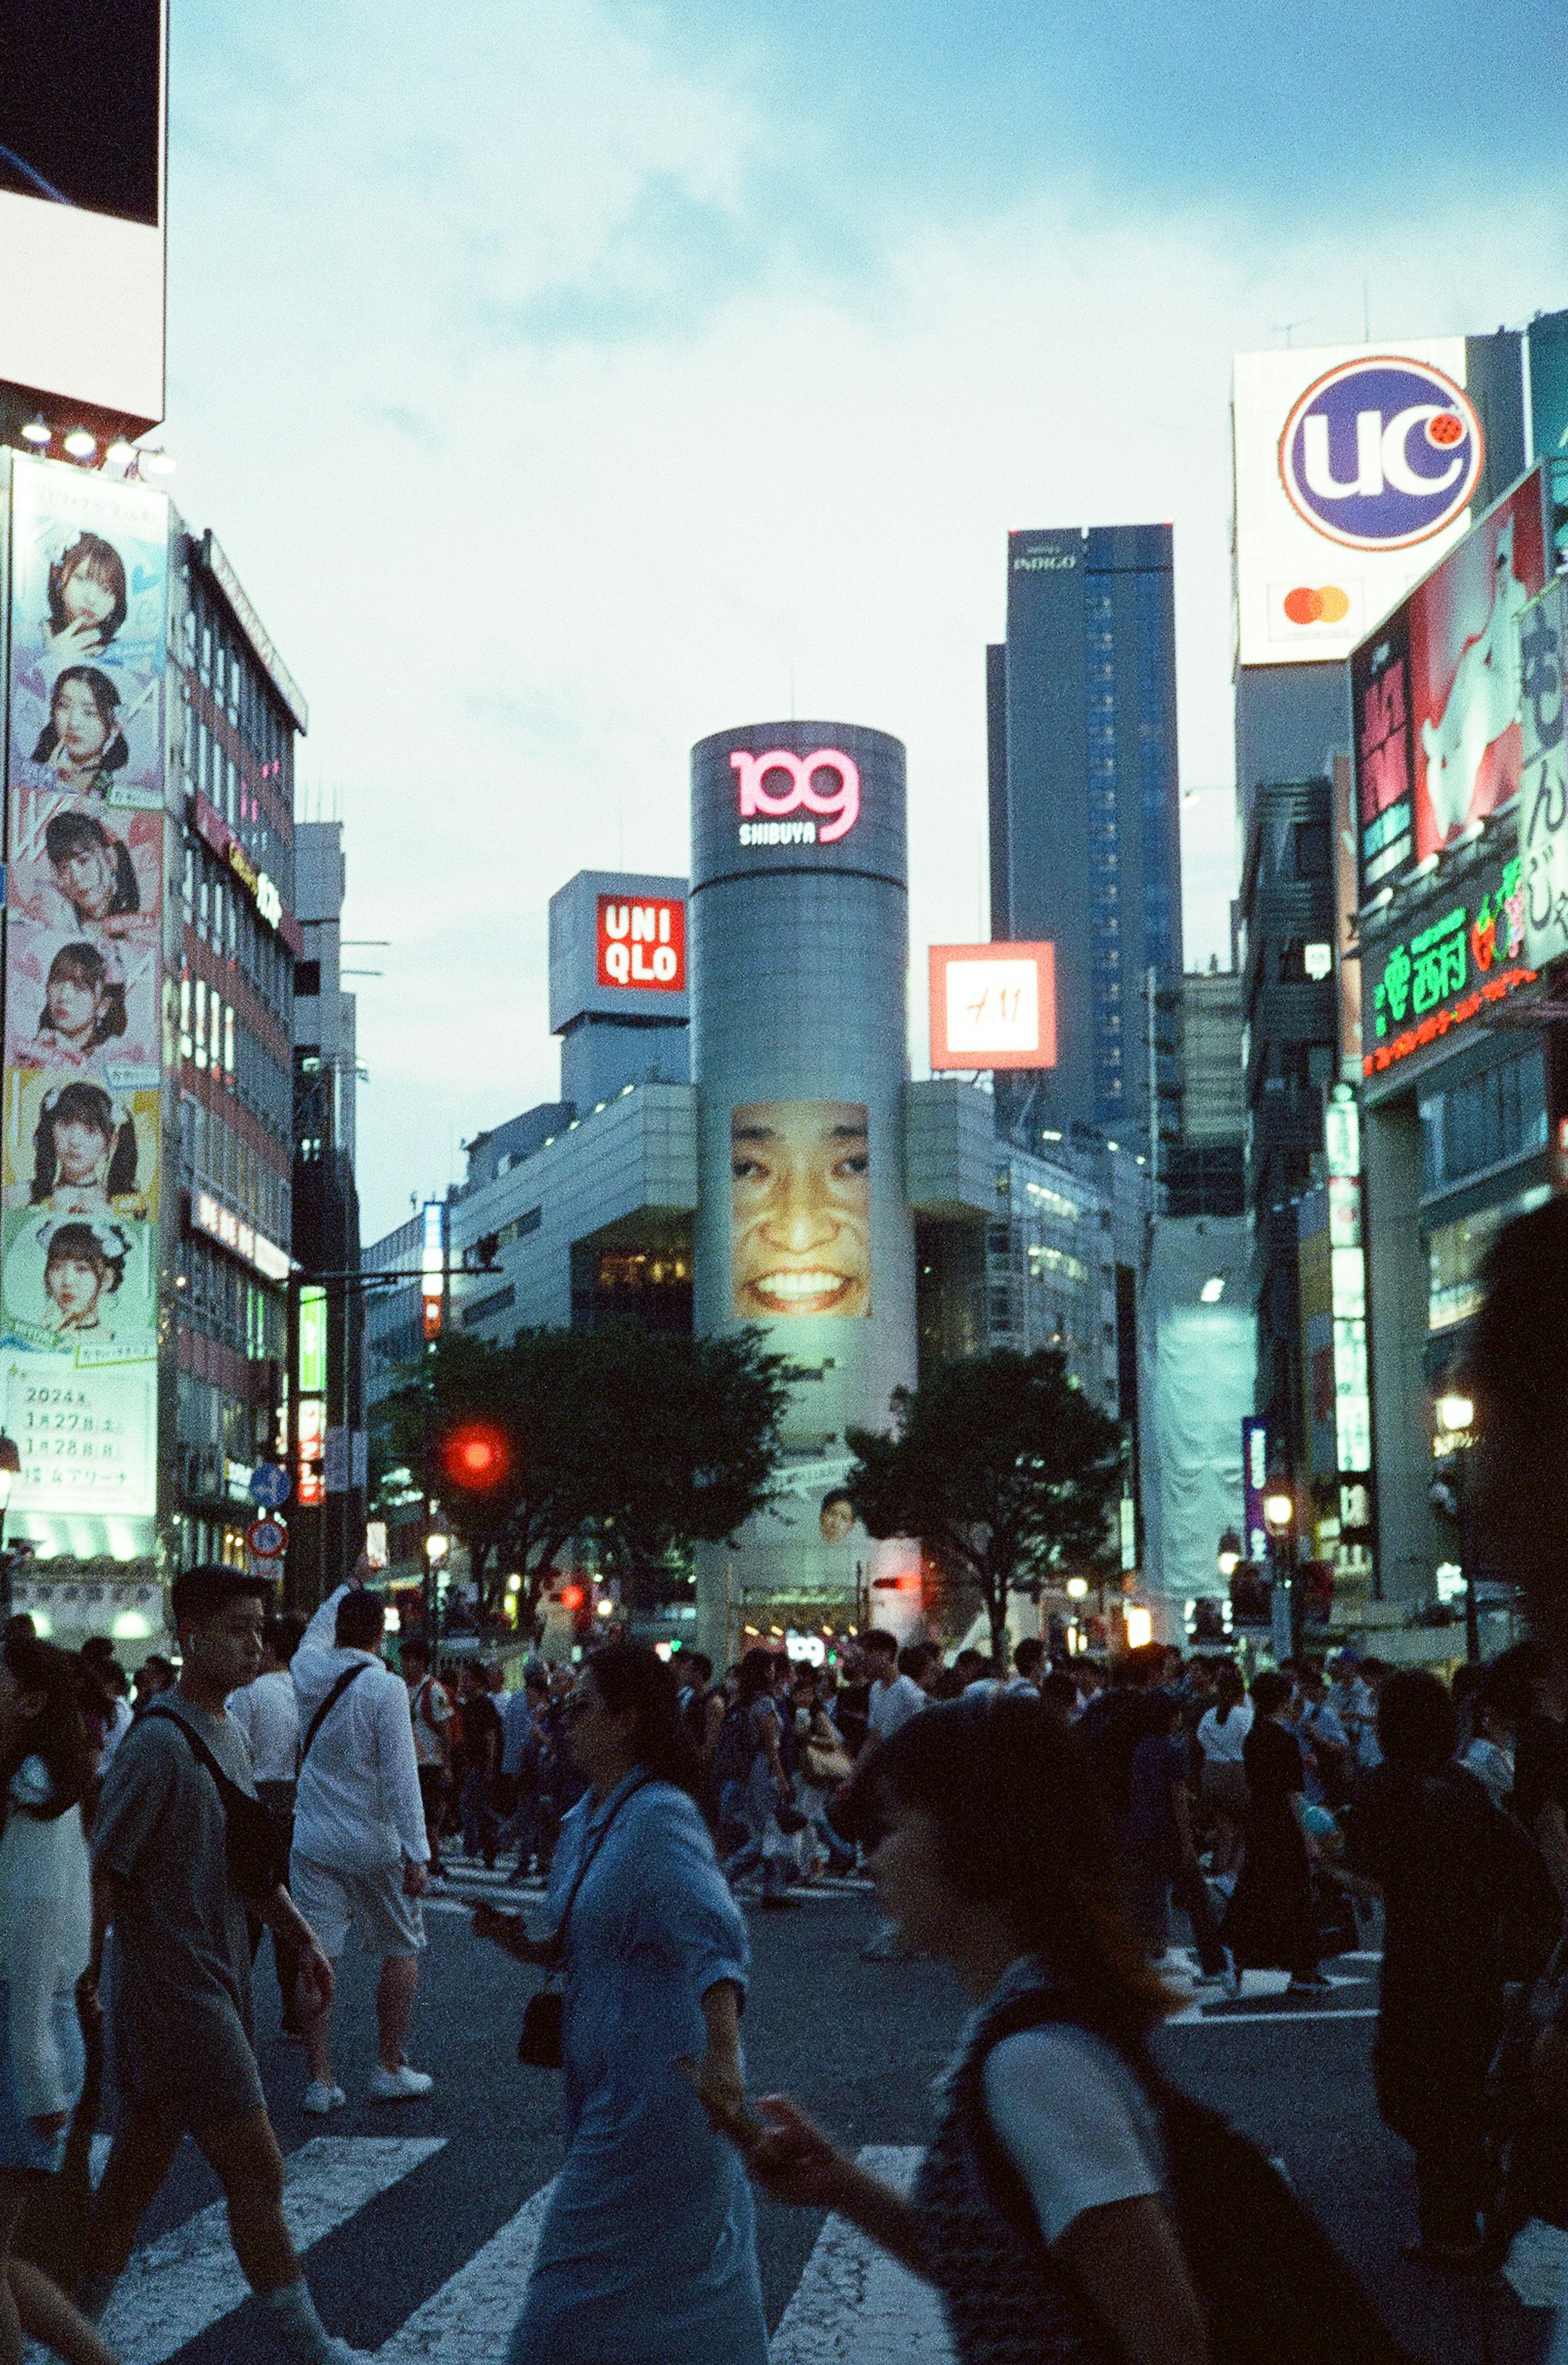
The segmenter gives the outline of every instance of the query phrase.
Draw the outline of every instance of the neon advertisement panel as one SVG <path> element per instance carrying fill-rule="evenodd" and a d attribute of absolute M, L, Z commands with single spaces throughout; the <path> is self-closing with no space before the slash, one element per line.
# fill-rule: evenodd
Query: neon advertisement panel
<path fill-rule="evenodd" d="M 778 1101 L 737 1104 L 731 1115 L 733 1311 L 738 1319 L 769 1321 L 815 1316 L 868 1317 L 871 1311 L 871 1222 L 868 1109 L 864 1104 L 826 1101 Z"/>
<path fill-rule="evenodd" d="M 1056 1066 L 1057 1044 L 1054 947 L 1050 942 L 932 947 L 929 953 L 930 1063 L 933 1070 L 1043 1070 Z"/>
<path fill-rule="evenodd" d="M 1233 393 L 1238 660 L 1245 666 L 1341 660 L 1464 530 L 1486 454 L 1482 424 L 1466 391 L 1466 349 L 1463 338 L 1415 339 L 1393 348 L 1351 345 L 1238 355 Z"/>
<path fill-rule="evenodd" d="M 15 0 L 4 11 L 4 71 L 0 73 L 0 380 L 111 415 L 138 429 L 161 421 L 164 406 L 164 0 L 99 0 L 89 17 L 69 17 L 60 7 L 20 7 Z"/>
<path fill-rule="evenodd" d="M 601 893 L 597 900 L 596 936 L 596 981 L 600 987 L 683 995 L 687 989 L 685 903 L 679 899 L 637 899 Z"/>
<path fill-rule="evenodd" d="M 3 1265 L 0 1295 L 6 1427 L 22 1455 L 9 1506 L 28 1533 L 27 1514 L 58 1515 L 84 1552 L 90 1521 L 151 1519 L 156 1508 L 158 1241 L 161 1182 L 162 846 L 168 513 L 163 497 L 49 464 L 18 459 L 13 469 L 11 658 L 7 775 L 9 906 L 6 958 Z"/>
<path fill-rule="evenodd" d="M 1526 902 L 1520 858 L 1485 866 L 1454 900 L 1418 921 L 1409 935 L 1366 951 L 1362 958 L 1367 1005 L 1363 1027 L 1362 1076 L 1373 1078 L 1482 1016 L 1537 976 L 1526 955 Z"/>
<path fill-rule="evenodd" d="M 1518 635 L 1528 605 L 1546 583 L 1542 479 L 1538 468 L 1505 496 L 1352 655 L 1350 673 L 1361 888 L 1364 895 L 1458 840 L 1519 792 L 1525 747 L 1520 718 Z"/>

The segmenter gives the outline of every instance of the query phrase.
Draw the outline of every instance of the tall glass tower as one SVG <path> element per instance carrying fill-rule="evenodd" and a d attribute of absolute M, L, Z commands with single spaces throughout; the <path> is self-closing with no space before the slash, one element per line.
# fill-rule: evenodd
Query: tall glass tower
<path fill-rule="evenodd" d="M 1171 531 L 1167 524 L 1013 532 L 1009 537 L 1007 640 L 987 653 L 992 939 L 1050 939 L 1056 947 L 1058 1062 L 1028 1101 L 1030 1127 L 1148 1143 L 1151 1049 L 1161 1133 L 1174 1131 L 1177 1104 L 1170 1046 L 1182 961 Z"/>

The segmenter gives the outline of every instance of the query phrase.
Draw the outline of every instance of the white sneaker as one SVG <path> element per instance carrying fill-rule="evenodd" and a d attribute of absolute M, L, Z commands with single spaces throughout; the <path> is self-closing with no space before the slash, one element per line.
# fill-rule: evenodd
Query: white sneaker
<path fill-rule="evenodd" d="M 394 2070 L 389 2070 L 378 2064 L 372 2075 L 369 2089 L 370 2099 L 383 2102 L 393 2102 L 422 2096 L 432 2089 L 433 2079 L 431 2074 L 420 2071 L 405 2064 Z"/>
<path fill-rule="evenodd" d="M 346 2094 L 341 2087 L 312 2079 L 308 2085 L 299 2108 L 307 2114 L 326 2116 L 334 2110 L 344 2107 L 346 2103 Z"/>

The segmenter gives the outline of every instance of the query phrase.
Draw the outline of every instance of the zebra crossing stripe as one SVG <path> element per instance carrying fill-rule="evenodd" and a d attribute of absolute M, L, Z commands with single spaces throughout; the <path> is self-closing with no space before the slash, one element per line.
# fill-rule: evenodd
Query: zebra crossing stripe
<path fill-rule="evenodd" d="M 952 2352 L 936 2293 L 876 2247 L 868 2237 L 837 2217 L 828 2218 L 770 2343 L 770 2365 L 952 2365 Z M 868 2146 L 859 2151 L 859 2164 L 902 2191 L 907 2190 L 921 2155 L 920 2147 Z"/>
<path fill-rule="evenodd" d="M 231 2247 L 224 2202 L 220 2201 L 196 2213 L 174 2231 L 134 2256 L 105 2314 L 102 2329 L 108 2345 L 127 2365 L 157 2365 L 247 2299 L 250 2292 Z M 284 2212 L 297 2248 L 304 2252 L 444 2146 L 445 2138 L 315 2137 L 285 2158 Z"/>
<path fill-rule="evenodd" d="M 442 2365 L 493 2365 L 504 2355 L 508 2337 L 520 2310 L 523 2287 L 532 2266 L 542 2222 L 553 2186 L 549 2183 L 532 2196 L 467 2263 L 416 2311 L 378 2351 L 378 2365 L 424 2365 L 424 2360 L 440 2359 Z"/>

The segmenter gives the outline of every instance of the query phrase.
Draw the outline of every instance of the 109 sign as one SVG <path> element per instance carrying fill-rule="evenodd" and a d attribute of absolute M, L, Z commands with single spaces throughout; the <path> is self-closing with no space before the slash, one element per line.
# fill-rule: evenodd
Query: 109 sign
<path fill-rule="evenodd" d="M 737 775 L 741 845 L 832 844 L 846 835 L 860 816 L 860 777 L 855 761 L 839 750 L 822 748 L 802 757 L 778 748 L 756 755 L 739 750 L 730 753 L 729 763 Z M 821 818 L 791 821 L 785 817 L 802 812 Z"/>
<path fill-rule="evenodd" d="M 1324 375 L 1298 398 L 1286 421 L 1279 445 L 1279 469 L 1287 498 L 1306 523 L 1337 543 L 1366 550 L 1391 551 L 1427 540 L 1460 517 L 1474 494 L 1484 459 L 1484 440 L 1479 419 L 1462 390 L 1440 370 L 1412 359 L 1389 357 L 1347 361 Z"/>

